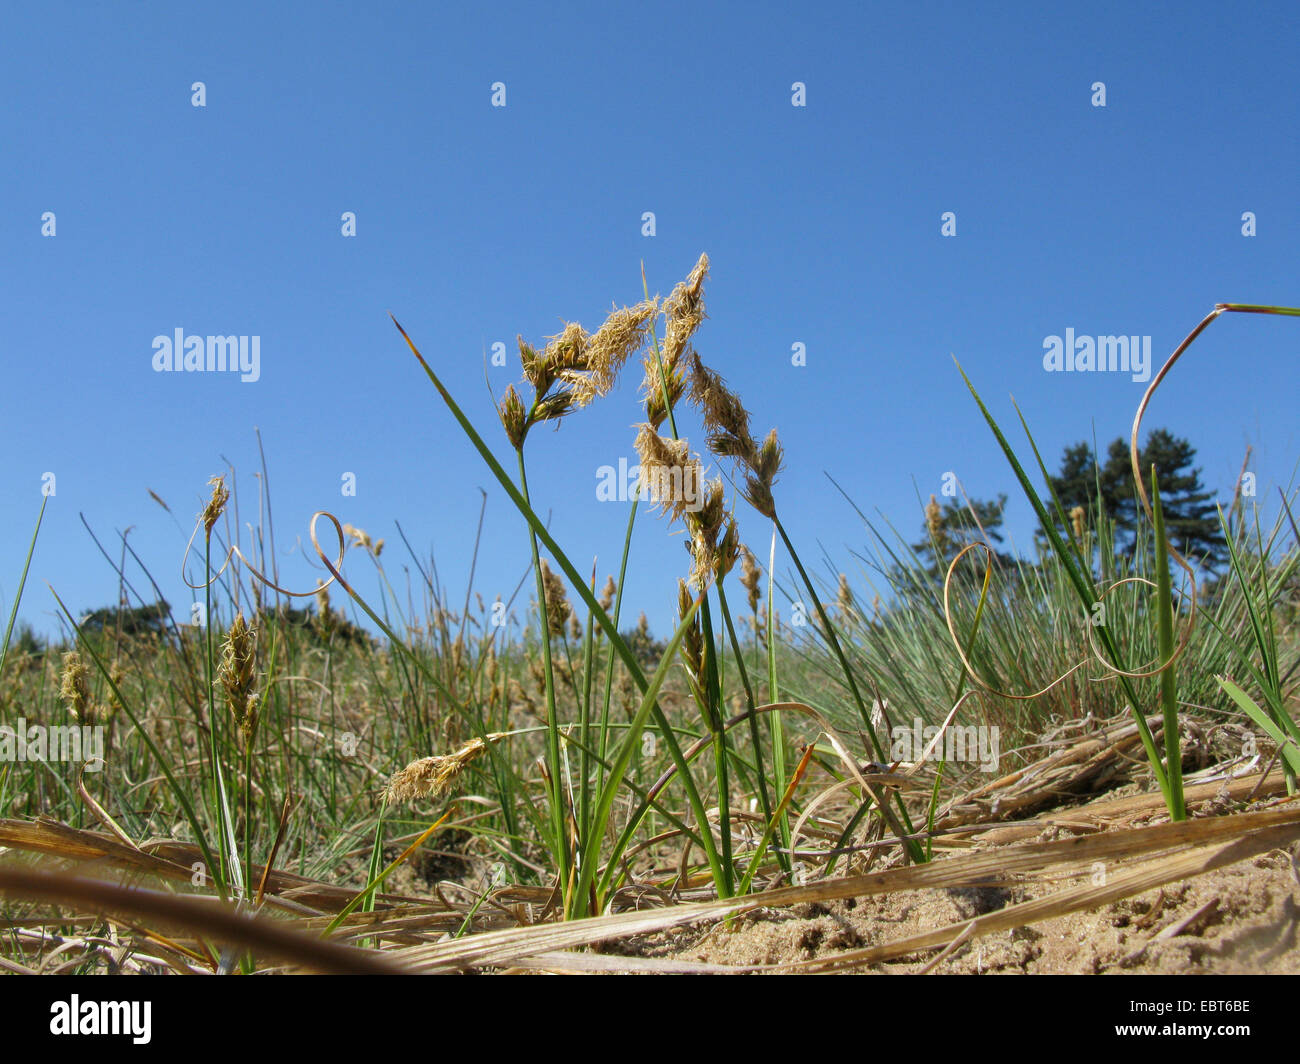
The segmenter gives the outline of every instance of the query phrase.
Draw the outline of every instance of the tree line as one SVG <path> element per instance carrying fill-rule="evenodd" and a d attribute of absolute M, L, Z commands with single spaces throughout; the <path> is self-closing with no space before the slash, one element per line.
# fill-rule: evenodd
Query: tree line
<path fill-rule="evenodd" d="M 1112 545 L 1117 558 L 1131 555 L 1136 546 L 1142 512 L 1133 476 L 1128 442 L 1118 437 L 1108 447 L 1103 462 L 1086 440 L 1065 448 L 1056 474 L 1047 476 L 1050 490 L 1041 495 L 1050 515 L 1058 524 L 1058 532 L 1067 540 L 1078 537 L 1079 528 L 1098 529 L 1104 520 L 1113 528 Z M 1213 575 L 1222 569 L 1229 557 L 1213 493 L 1202 481 L 1202 470 L 1195 465 L 1196 450 L 1189 441 L 1163 429 L 1154 429 L 1139 450 L 1139 466 L 1147 476 L 1153 464 L 1157 472 L 1167 531 L 1171 544 L 1194 564 Z M 1004 542 L 1003 523 L 1007 497 L 1004 493 L 991 500 L 946 498 L 942 504 L 932 494 L 920 542 L 910 545 L 931 575 L 942 576 L 955 556 L 971 542 L 985 541 L 1004 563 L 1014 560 L 997 548 Z M 1054 491 L 1067 522 L 1062 525 L 1050 497 Z M 1040 543 L 1046 543 L 1045 529 L 1040 527 L 1035 535 Z"/>

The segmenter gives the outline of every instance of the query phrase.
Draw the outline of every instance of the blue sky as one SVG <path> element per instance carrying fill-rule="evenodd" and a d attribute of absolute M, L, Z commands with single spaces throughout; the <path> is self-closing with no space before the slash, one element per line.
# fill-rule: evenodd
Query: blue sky
<path fill-rule="evenodd" d="M 1144 386 L 1119 373 L 1046 373 L 1042 342 L 1054 333 L 1150 335 L 1156 366 L 1217 301 L 1297 304 L 1300 154 L 1294 4 L 971 5 L 771 4 L 130 4 L 9 5 L 0 46 L 0 349 L 3 353 L 0 606 L 11 602 L 48 471 L 57 475 L 20 614 L 46 633 L 56 626 L 49 582 L 75 612 L 115 601 L 118 580 L 81 523 L 81 514 L 116 559 L 122 530 L 177 610 L 188 608 L 179 562 L 211 475 L 236 466 L 244 521 L 256 520 L 257 426 L 265 444 L 283 580 L 307 591 L 317 575 L 301 555 L 311 513 L 323 508 L 385 540 L 390 580 L 404 582 L 396 519 L 421 553 L 432 550 L 453 598 L 461 595 L 483 486 L 489 492 L 477 586 L 488 599 L 514 588 L 528 561 L 523 527 L 388 322 L 393 311 L 503 458 L 508 452 L 485 383 L 484 351 L 505 342 L 510 364 L 485 370 L 496 393 L 519 377 L 514 335 L 539 343 L 573 319 L 594 330 L 610 307 L 639 300 L 643 262 L 651 291 L 666 294 L 706 251 L 713 262 L 697 349 L 744 397 L 758 429 L 778 426 L 787 453 L 777 501 L 803 556 L 852 573 L 867 533 L 823 473 L 830 472 L 861 505 L 914 536 L 924 500 L 952 470 L 974 497 L 1009 493 L 1008 532 L 1027 545 L 1031 514 L 952 362 L 955 355 L 1009 429 L 1014 394 L 1052 467 L 1070 442 L 1126 436 Z M 1157 395 L 1147 422 L 1190 438 L 1207 481 L 1227 500 L 1248 443 L 1263 492 L 1289 484 L 1300 449 L 1294 403 L 1300 328 L 1293 319 L 1233 315 L 1213 324 Z M 596 469 L 633 456 L 639 374 L 630 370 L 614 395 L 529 440 L 531 489 L 578 566 L 616 569 L 627 508 L 595 500 Z M 666 629 L 687 559 L 675 532 L 647 514 L 640 519 L 626 607 Z M 153 371 L 153 338 L 185 332 L 260 337 L 260 378 Z M 741 534 L 764 557 L 770 530 L 742 504 Z M 364 591 L 375 585 L 364 559 L 350 555 L 348 568 Z M 340 235 L 342 212 L 356 212 L 357 236 Z M 357 496 L 340 495 L 342 473 L 356 473 Z M 491 107 L 492 83 L 506 84 L 506 107 Z M 957 236 L 940 235 L 945 211 L 956 212 Z M 206 107 L 191 106 L 193 82 L 206 84 Z M 791 106 L 793 83 L 805 83 L 807 107 Z M 1255 212 L 1257 236 L 1241 235 L 1244 211 Z M 806 345 L 807 365 L 791 366 L 792 344 Z M 641 235 L 644 211 L 655 212 L 656 235 Z M 1106 84 L 1106 107 L 1091 104 L 1096 81 Z M 55 212 L 56 236 L 41 235 L 45 212 Z"/>

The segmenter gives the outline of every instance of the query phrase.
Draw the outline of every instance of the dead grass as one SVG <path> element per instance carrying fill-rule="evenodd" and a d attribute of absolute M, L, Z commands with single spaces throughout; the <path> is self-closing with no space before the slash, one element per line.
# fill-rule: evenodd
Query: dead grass
<path fill-rule="evenodd" d="M 49 820 L 0 822 L 0 847 L 43 856 L 43 872 L 0 864 L 0 889 L 33 903 L 8 926 L 8 971 L 67 970 L 73 962 L 116 971 L 197 971 L 217 963 L 204 940 L 240 945 L 270 965 L 325 971 L 840 972 L 922 972 L 1299 971 L 1297 922 L 1300 872 L 1291 850 L 1300 838 L 1300 802 L 1285 798 L 1279 772 L 1231 777 L 1224 771 L 1187 789 L 1191 820 L 1169 823 L 1159 793 L 1102 796 L 1011 823 L 996 816 L 996 788 L 985 787 L 979 801 L 954 798 L 931 864 L 887 867 L 782 887 L 774 867 L 765 893 L 719 901 L 706 883 L 670 876 L 630 883 L 615 896 L 609 915 L 571 922 L 557 919 L 555 891 L 540 887 L 505 886 L 488 892 L 444 882 L 428 893 L 381 893 L 374 912 L 350 914 L 331 938 L 318 936 L 356 892 L 282 871 L 256 869 L 265 891 L 262 912 L 255 916 L 183 890 L 199 851 L 186 843 L 156 841 L 134 847 L 106 832 L 79 830 Z M 50 906 L 104 916 L 118 949 L 104 947 L 104 933 L 60 935 L 60 950 L 49 953 Z M 1032 771 L 1047 794 L 1060 791 L 1061 775 Z M 1091 772 L 1104 746 L 1073 759 L 1079 773 Z M 1000 782 L 1009 794 L 1025 796 L 1024 772 Z M 177 884 L 180 894 L 140 886 L 149 879 Z"/>

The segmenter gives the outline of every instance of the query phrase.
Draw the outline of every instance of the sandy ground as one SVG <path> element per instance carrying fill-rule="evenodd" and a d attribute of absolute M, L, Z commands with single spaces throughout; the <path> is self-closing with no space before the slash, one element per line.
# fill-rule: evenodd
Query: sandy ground
<path fill-rule="evenodd" d="M 1257 973 L 1300 974 L 1300 884 L 1289 852 L 1275 851 L 1091 911 L 1070 914 L 1013 930 L 994 933 L 963 945 L 935 964 L 938 950 L 856 970 L 875 973 L 917 973 L 927 968 L 945 974 Z M 961 921 L 1013 904 L 1051 894 L 1065 883 L 1028 882 L 1014 887 L 912 891 L 756 912 L 737 920 L 732 928 L 686 929 L 624 942 L 617 952 L 733 966 L 779 966 L 876 945 Z"/>

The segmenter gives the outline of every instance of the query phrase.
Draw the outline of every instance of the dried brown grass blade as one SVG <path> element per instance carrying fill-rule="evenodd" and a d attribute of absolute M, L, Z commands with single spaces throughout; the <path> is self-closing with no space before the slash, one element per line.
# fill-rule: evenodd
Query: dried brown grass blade
<path fill-rule="evenodd" d="M 42 816 L 35 821 L 0 820 L 0 846 L 61 858 L 80 861 L 103 860 L 117 867 L 135 869 L 174 880 L 188 882 L 192 876 L 192 864 L 202 859 L 199 849 L 191 844 L 165 840 L 145 840 L 139 849 L 133 849 L 104 833 L 73 828 Z M 338 912 L 355 897 L 356 889 L 321 882 L 287 872 L 254 865 L 251 871 L 253 879 L 264 879 L 265 895 L 282 897 L 294 903 L 321 911 Z M 428 905 L 427 899 L 397 894 L 377 894 L 375 903 L 385 905 L 405 904 Z"/>
<path fill-rule="evenodd" d="M 361 950 L 305 934 L 270 918 L 240 912 L 214 898 L 178 895 L 56 873 L 44 872 L 9 865 L 0 867 L 0 890 L 8 895 L 90 911 L 122 913 L 177 925 L 218 941 L 237 944 L 256 953 L 286 961 L 318 972 L 338 974 L 403 974 L 403 965 L 389 953 Z"/>

